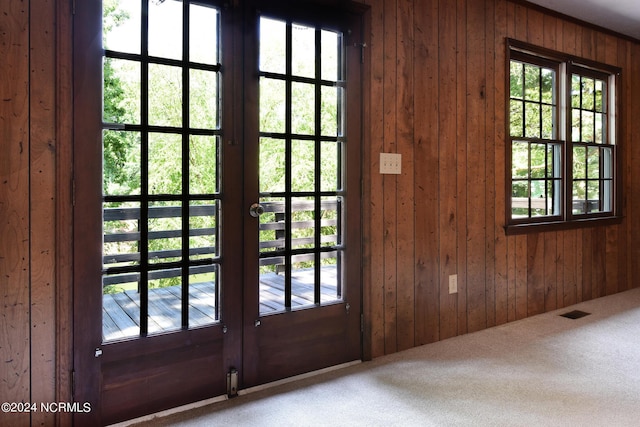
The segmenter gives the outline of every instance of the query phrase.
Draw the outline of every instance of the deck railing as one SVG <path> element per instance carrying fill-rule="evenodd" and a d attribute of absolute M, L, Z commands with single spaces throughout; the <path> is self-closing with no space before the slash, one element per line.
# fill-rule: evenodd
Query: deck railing
<path fill-rule="evenodd" d="M 140 245 L 141 236 L 140 227 L 140 207 L 120 207 L 118 208 L 105 208 L 103 214 L 103 223 L 116 225 L 103 235 L 105 245 L 112 245 L 111 253 L 103 255 L 103 287 L 139 281 L 141 260 Z M 335 257 L 335 246 L 339 244 L 341 213 L 341 201 L 335 200 L 322 200 L 320 204 L 321 219 L 317 223 L 312 214 L 317 209 L 314 200 L 295 201 L 291 203 L 291 211 L 297 214 L 301 212 L 313 219 L 291 220 L 291 246 L 296 249 L 292 251 L 291 262 L 312 261 L 315 256 L 313 247 L 317 242 L 315 235 L 296 237 L 296 231 L 314 229 L 318 224 L 325 230 L 335 230 L 330 233 L 317 231 L 323 249 L 320 254 L 321 258 Z M 260 266 L 281 265 L 285 263 L 285 205 L 283 201 L 271 201 L 262 203 L 264 213 L 260 220 L 259 231 L 269 232 L 270 238 L 262 238 L 259 243 L 260 253 Z M 213 260 L 218 256 L 216 244 L 219 240 L 218 227 L 189 228 L 189 238 L 203 237 L 205 241 L 213 243 L 189 248 L 188 253 L 191 259 L 200 260 L 189 267 L 189 275 L 216 272 L 217 266 Z M 183 254 L 182 249 L 178 247 L 170 249 L 149 250 L 148 279 L 152 280 L 178 277 L 182 275 L 182 268 L 180 264 Z M 181 206 L 155 206 L 148 209 L 148 219 L 180 219 L 183 214 Z M 214 218 L 217 224 L 218 206 L 211 204 L 189 206 L 189 218 L 205 217 Z M 180 239 L 184 236 L 181 228 L 176 229 L 148 231 L 149 242 L 167 239 Z M 120 252 L 114 249 L 120 247 Z"/>

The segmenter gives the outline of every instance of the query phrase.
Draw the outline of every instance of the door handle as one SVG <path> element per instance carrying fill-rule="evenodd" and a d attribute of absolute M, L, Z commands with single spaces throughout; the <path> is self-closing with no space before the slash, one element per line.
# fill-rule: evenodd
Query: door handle
<path fill-rule="evenodd" d="M 249 212 L 252 217 L 257 218 L 264 213 L 264 207 L 258 203 L 255 203 L 250 206 Z"/>

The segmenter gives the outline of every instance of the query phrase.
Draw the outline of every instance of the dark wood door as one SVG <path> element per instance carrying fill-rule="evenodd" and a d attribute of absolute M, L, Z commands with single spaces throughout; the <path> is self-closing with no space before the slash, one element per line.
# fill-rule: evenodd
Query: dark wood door
<path fill-rule="evenodd" d="M 357 16 L 344 12 L 338 14 L 326 9 L 315 10 L 289 4 L 282 10 L 275 3 L 269 7 L 262 4 L 246 13 L 247 25 L 245 59 L 246 106 L 245 111 L 245 208 L 249 213 L 244 220 L 246 253 L 244 323 L 243 385 L 251 386 L 361 358 L 360 235 L 359 183 L 360 177 L 360 81 L 361 35 Z"/>
<path fill-rule="evenodd" d="M 143 1 L 118 3 L 82 2 L 75 6 L 75 52 L 75 115 L 74 314 L 74 400 L 91 403 L 92 412 L 74 415 L 77 425 L 109 424 L 305 372 L 358 359 L 361 355 L 360 224 L 360 15 L 349 9 L 332 10 L 279 1 L 259 10 L 248 2 L 232 7 L 218 0 L 178 1 Z"/>

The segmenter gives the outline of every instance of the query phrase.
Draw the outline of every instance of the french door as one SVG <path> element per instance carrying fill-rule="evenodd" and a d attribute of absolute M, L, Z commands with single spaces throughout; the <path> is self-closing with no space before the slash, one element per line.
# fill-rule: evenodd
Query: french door
<path fill-rule="evenodd" d="M 92 412 L 76 415 L 78 424 L 107 424 L 223 394 L 235 395 L 237 390 L 357 359 L 361 357 L 360 218 L 361 10 L 350 5 L 337 9 L 310 3 L 280 1 L 231 4 L 213 0 L 123 0 L 77 3 L 75 15 L 75 119 L 74 399 L 92 403 Z"/>

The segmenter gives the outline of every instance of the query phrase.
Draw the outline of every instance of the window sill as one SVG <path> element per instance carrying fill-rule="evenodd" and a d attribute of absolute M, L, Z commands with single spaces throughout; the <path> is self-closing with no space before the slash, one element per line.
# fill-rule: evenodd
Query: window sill
<path fill-rule="evenodd" d="M 511 224 L 504 226 L 505 234 L 508 235 L 517 235 L 534 233 L 552 231 L 559 231 L 593 227 L 607 226 L 620 224 L 624 218 L 623 216 L 608 216 L 603 217 L 580 219 L 569 221 L 538 222 L 536 223 Z"/>

